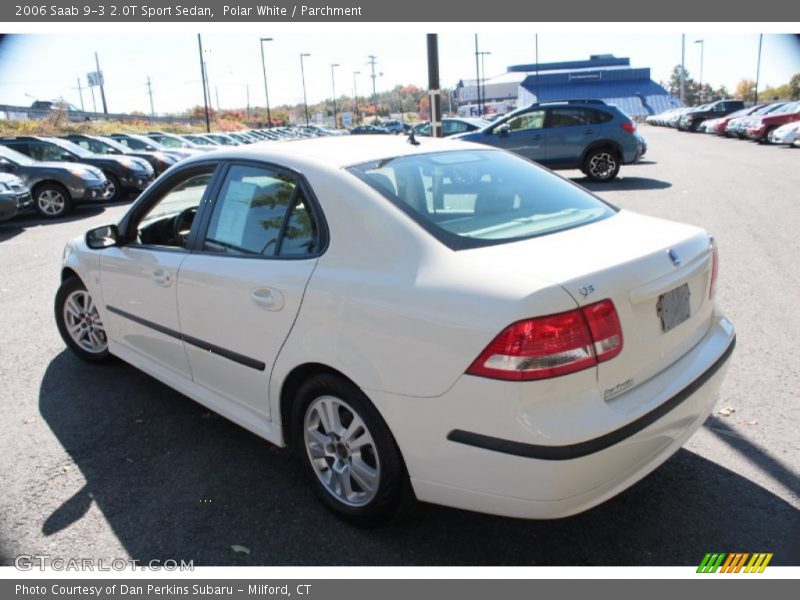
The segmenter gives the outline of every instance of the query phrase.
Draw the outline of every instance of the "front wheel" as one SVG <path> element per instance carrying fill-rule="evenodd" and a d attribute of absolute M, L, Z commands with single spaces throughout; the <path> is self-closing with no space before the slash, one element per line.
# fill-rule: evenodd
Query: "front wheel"
<path fill-rule="evenodd" d="M 108 342 L 104 327 L 93 298 L 80 280 L 74 277 L 69 277 L 61 284 L 56 295 L 55 306 L 55 318 L 60 335 L 68 347 L 78 356 L 84 360 L 91 362 L 107 362 L 111 356 L 108 349 Z"/>
<path fill-rule="evenodd" d="M 120 199 L 122 196 L 122 190 L 120 182 L 118 178 L 114 175 L 110 173 L 104 173 L 106 177 L 109 182 L 109 185 L 107 189 L 109 193 L 109 201 L 114 201 Z"/>
<path fill-rule="evenodd" d="M 35 207 L 39 215 L 47 219 L 54 219 L 62 217 L 71 211 L 72 207 L 72 200 L 70 195 L 66 188 L 58 184 L 52 183 L 44 183 L 34 188 L 33 193 Z"/>
<path fill-rule="evenodd" d="M 294 405 L 292 423 L 293 441 L 304 469 L 317 495 L 325 506 L 344 519 L 361 526 L 376 526 L 389 520 L 413 504 L 413 494 L 402 458 L 391 433 L 376 409 L 359 388 L 344 378 L 326 374 L 314 377 L 301 386 Z"/>
<path fill-rule="evenodd" d="M 620 161 L 616 153 L 608 149 L 597 149 L 589 152 L 584 161 L 583 171 L 592 181 L 599 182 L 608 182 L 614 179 L 618 174 L 620 167 Z"/>

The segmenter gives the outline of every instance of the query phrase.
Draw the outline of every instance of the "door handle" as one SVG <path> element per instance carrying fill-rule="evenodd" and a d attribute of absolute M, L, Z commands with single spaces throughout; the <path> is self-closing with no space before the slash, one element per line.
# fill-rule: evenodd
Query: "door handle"
<path fill-rule="evenodd" d="M 282 295 L 279 291 L 266 287 L 257 287 L 250 290 L 250 298 L 258 305 L 268 310 L 274 311 L 278 311 L 282 309 L 284 305 L 284 300 Z"/>
<path fill-rule="evenodd" d="M 166 287 L 171 285 L 171 278 L 170 274 L 167 270 L 162 268 L 159 268 L 152 272 L 152 277 L 155 283 L 162 286 Z"/>

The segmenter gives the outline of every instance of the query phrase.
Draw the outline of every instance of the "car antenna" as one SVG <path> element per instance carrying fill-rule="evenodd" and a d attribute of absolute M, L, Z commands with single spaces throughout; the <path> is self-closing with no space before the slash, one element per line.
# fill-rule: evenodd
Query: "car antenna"
<path fill-rule="evenodd" d="M 415 135 L 413 130 L 411 130 L 408 135 L 407 138 L 407 142 L 412 145 L 416 146 L 420 145 L 420 141 L 416 140 Z"/>

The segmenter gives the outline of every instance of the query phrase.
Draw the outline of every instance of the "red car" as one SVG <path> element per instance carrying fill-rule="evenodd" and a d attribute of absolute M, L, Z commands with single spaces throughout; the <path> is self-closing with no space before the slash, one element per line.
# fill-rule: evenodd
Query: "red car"
<path fill-rule="evenodd" d="M 788 104 L 772 113 L 757 118 L 747 126 L 746 134 L 748 138 L 762 142 L 766 141 L 770 132 L 780 126 L 795 121 L 800 121 L 800 101 L 796 101 Z"/>
<path fill-rule="evenodd" d="M 724 136 L 729 122 L 733 119 L 748 116 L 762 108 L 769 105 L 767 104 L 758 104 L 751 107 L 745 108 L 725 116 L 710 121 L 706 131 L 719 135 Z"/>

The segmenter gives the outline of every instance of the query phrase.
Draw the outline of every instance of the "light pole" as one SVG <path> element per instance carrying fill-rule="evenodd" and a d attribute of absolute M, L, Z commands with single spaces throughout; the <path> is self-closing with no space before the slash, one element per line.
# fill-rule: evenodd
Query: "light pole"
<path fill-rule="evenodd" d="M 308 127 L 309 123 L 308 107 L 307 102 L 306 89 L 304 75 L 304 58 L 311 55 L 308 53 L 301 53 L 300 56 L 301 72 L 301 76 L 303 88 L 304 105 L 306 124 Z"/>
<path fill-rule="evenodd" d="M 355 121 L 357 125 L 359 121 L 359 111 L 357 97 L 357 77 L 360 73 L 360 71 L 353 71 L 353 91 L 354 103 Z"/>
<path fill-rule="evenodd" d="M 336 102 L 335 100 L 336 96 L 335 91 L 335 87 L 334 68 L 340 66 L 338 63 L 331 64 L 332 91 L 333 95 L 333 128 L 336 129 L 338 128 L 337 123 L 336 106 Z"/>
<path fill-rule="evenodd" d="M 704 39 L 695 40 L 694 44 L 700 44 L 701 52 L 700 77 L 700 102 L 702 105 L 704 96 L 703 89 L 703 73 L 704 51 Z"/>
<path fill-rule="evenodd" d="M 262 64 L 262 68 L 264 83 L 266 104 L 267 114 L 267 118 L 268 122 L 267 127 L 271 129 L 271 117 L 269 100 L 267 78 L 266 70 L 265 66 L 264 43 L 265 42 L 273 41 L 273 38 L 260 38 L 260 45 Z"/>
<path fill-rule="evenodd" d="M 758 104 L 758 91 L 760 76 L 760 68 L 761 56 L 762 48 L 763 34 L 760 34 L 759 39 L 758 53 L 757 66 L 756 80 L 754 98 L 754 104 Z"/>
<path fill-rule="evenodd" d="M 481 77 L 478 84 L 481 88 L 481 96 L 483 104 L 483 112 L 485 113 L 486 94 L 485 87 L 485 68 L 484 59 L 485 55 L 491 55 L 491 51 L 481 51 L 479 53 L 481 57 Z"/>

